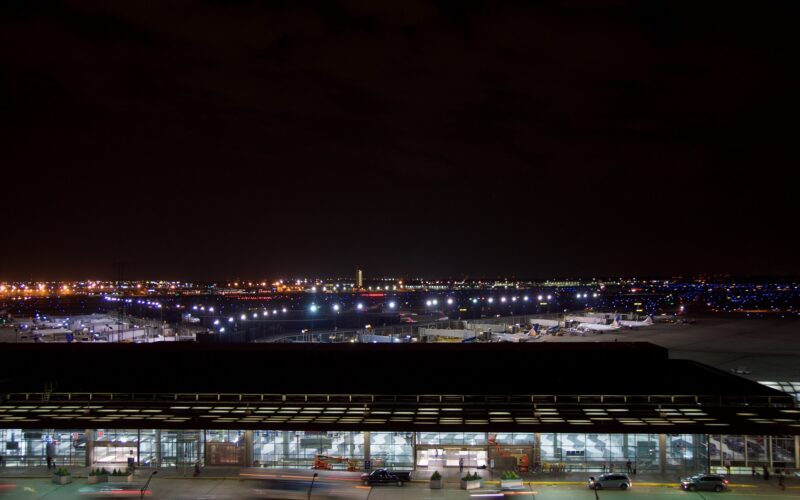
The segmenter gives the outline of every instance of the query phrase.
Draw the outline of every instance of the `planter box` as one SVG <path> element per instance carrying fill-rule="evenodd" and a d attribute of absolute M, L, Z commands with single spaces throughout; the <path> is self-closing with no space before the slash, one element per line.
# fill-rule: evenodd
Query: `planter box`
<path fill-rule="evenodd" d="M 522 479 L 501 479 L 500 483 L 501 489 L 509 489 L 520 488 L 524 487 Z"/>
<path fill-rule="evenodd" d="M 68 484 L 72 482 L 72 476 L 70 475 L 62 476 L 54 475 L 52 478 L 52 483 L 62 485 Z"/>
<path fill-rule="evenodd" d="M 108 482 L 109 475 L 104 474 L 102 475 L 89 475 L 87 478 L 87 484 L 95 484 L 104 482 Z"/>
<path fill-rule="evenodd" d="M 461 483 L 461 489 L 468 490 L 477 489 L 481 488 L 482 484 L 482 480 L 475 480 L 467 481 L 461 480 L 460 485 Z"/>
<path fill-rule="evenodd" d="M 129 482 L 127 483 L 133 482 L 134 478 L 134 474 L 129 474 L 127 475 L 112 475 L 108 476 L 108 481 L 117 483 L 122 482 Z"/>
<path fill-rule="evenodd" d="M 431 479 L 429 485 L 430 489 L 443 489 L 443 479 L 439 479 L 435 480 Z"/>

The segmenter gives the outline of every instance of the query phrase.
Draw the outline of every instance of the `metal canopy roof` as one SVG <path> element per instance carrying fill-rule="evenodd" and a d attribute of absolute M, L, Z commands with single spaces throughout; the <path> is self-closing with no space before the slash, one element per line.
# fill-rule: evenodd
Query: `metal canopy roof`
<path fill-rule="evenodd" d="M 194 428 L 348 430 L 449 430 L 553 432 L 578 431 L 613 432 L 798 434 L 800 415 L 792 397 L 750 381 L 693 362 L 667 359 L 666 350 L 647 344 L 619 343 L 539 345 L 321 345 L 285 346 L 246 344 L 233 346 L 163 345 L 41 345 L 9 346 L 4 380 L 0 384 L 0 427 L 45 428 Z"/>
<path fill-rule="evenodd" d="M 443 430 L 562 432 L 591 428 L 593 432 L 633 432 L 795 434 L 800 432 L 800 410 L 785 405 L 785 398 L 758 397 L 740 401 L 732 407 L 721 398 L 691 396 L 551 395 L 424 395 L 414 396 L 343 394 L 217 394 L 66 393 L 6 393 L 0 409 L 0 427 L 49 428 L 90 428 L 100 426 L 112 426 L 118 428 L 203 428 L 341 430 L 428 430 L 433 427 Z"/>

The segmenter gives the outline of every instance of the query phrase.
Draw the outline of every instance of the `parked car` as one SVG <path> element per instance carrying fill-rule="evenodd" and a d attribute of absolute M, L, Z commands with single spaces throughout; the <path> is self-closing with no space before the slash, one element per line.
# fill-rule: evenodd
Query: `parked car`
<path fill-rule="evenodd" d="M 630 488 L 632 483 L 630 478 L 627 474 L 619 473 L 606 473 L 596 477 L 589 477 L 588 486 L 591 489 L 600 489 L 615 488 L 624 490 Z"/>
<path fill-rule="evenodd" d="M 715 491 L 720 492 L 728 488 L 728 480 L 719 475 L 705 474 L 701 474 L 681 479 L 681 489 L 688 491 Z"/>
<path fill-rule="evenodd" d="M 410 481 L 410 477 L 409 472 L 397 472 L 384 469 L 377 469 L 368 474 L 362 474 L 361 479 L 364 485 L 383 484 L 395 484 L 402 487 L 404 483 Z"/>

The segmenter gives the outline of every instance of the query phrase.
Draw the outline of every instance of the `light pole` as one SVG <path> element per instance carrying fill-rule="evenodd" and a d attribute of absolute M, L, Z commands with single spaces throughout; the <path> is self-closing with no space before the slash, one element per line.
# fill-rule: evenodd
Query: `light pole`
<path fill-rule="evenodd" d="M 310 500 L 311 496 L 311 494 L 314 484 L 315 480 L 318 476 L 318 473 L 313 473 L 313 474 L 311 483 L 310 483 L 307 495 L 307 499 Z"/>
<path fill-rule="evenodd" d="M 153 470 L 155 471 L 152 471 L 145 484 L 140 490 L 140 500 L 144 495 L 151 481 L 152 477 L 158 473 L 158 470 Z"/>

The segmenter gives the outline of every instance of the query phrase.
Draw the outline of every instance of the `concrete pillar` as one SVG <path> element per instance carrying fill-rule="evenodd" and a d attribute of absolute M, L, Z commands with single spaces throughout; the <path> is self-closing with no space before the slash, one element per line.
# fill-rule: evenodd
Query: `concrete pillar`
<path fill-rule="evenodd" d="M 154 445 L 155 449 L 155 463 L 157 468 L 161 467 L 162 458 L 161 439 L 161 430 L 156 428 L 155 433 L 155 441 Z"/>
<path fill-rule="evenodd" d="M 364 452 L 364 459 L 367 460 L 371 460 L 371 451 L 370 444 L 371 434 L 368 430 L 363 432 L 364 438 L 364 444 L 363 448 Z"/>
<path fill-rule="evenodd" d="M 659 465 L 659 469 L 662 474 L 666 474 L 666 465 L 667 467 L 666 458 L 666 435 L 662 433 L 663 434 L 659 434 L 658 443 Z"/>
<path fill-rule="evenodd" d="M 773 450 L 772 441 L 772 436 L 766 436 L 767 448 L 767 463 L 769 468 L 772 473 L 773 470 L 773 455 L 772 448 Z"/>
<path fill-rule="evenodd" d="M 749 462 L 749 452 L 748 439 L 748 435 L 744 435 L 744 443 L 745 447 L 744 460 L 744 466 L 748 468 Z"/>
<path fill-rule="evenodd" d="M 412 437 L 412 453 L 413 467 L 415 471 L 418 467 L 418 463 L 417 462 L 418 458 L 417 453 L 417 435 L 416 431 L 411 433 Z"/>
<path fill-rule="evenodd" d="M 93 429 L 85 429 L 85 436 L 86 440 L 85 451 L 85 467 L 92 467 L 94 462 L 94 438 L 95 434 Z"/>
<path fill-rule="evenodd" d="M 253 467 L 254 453 L 254 435 L 252 430 L 245 430 L 244 436 L 245 444 L 245 466 L 249 467 Z"/>
<path fill-rule="evenodd" d="M 794 438 L 794 449 L 795 467 L 796 469 L 800 469 L 800 435 L 795 435 Z"/>

